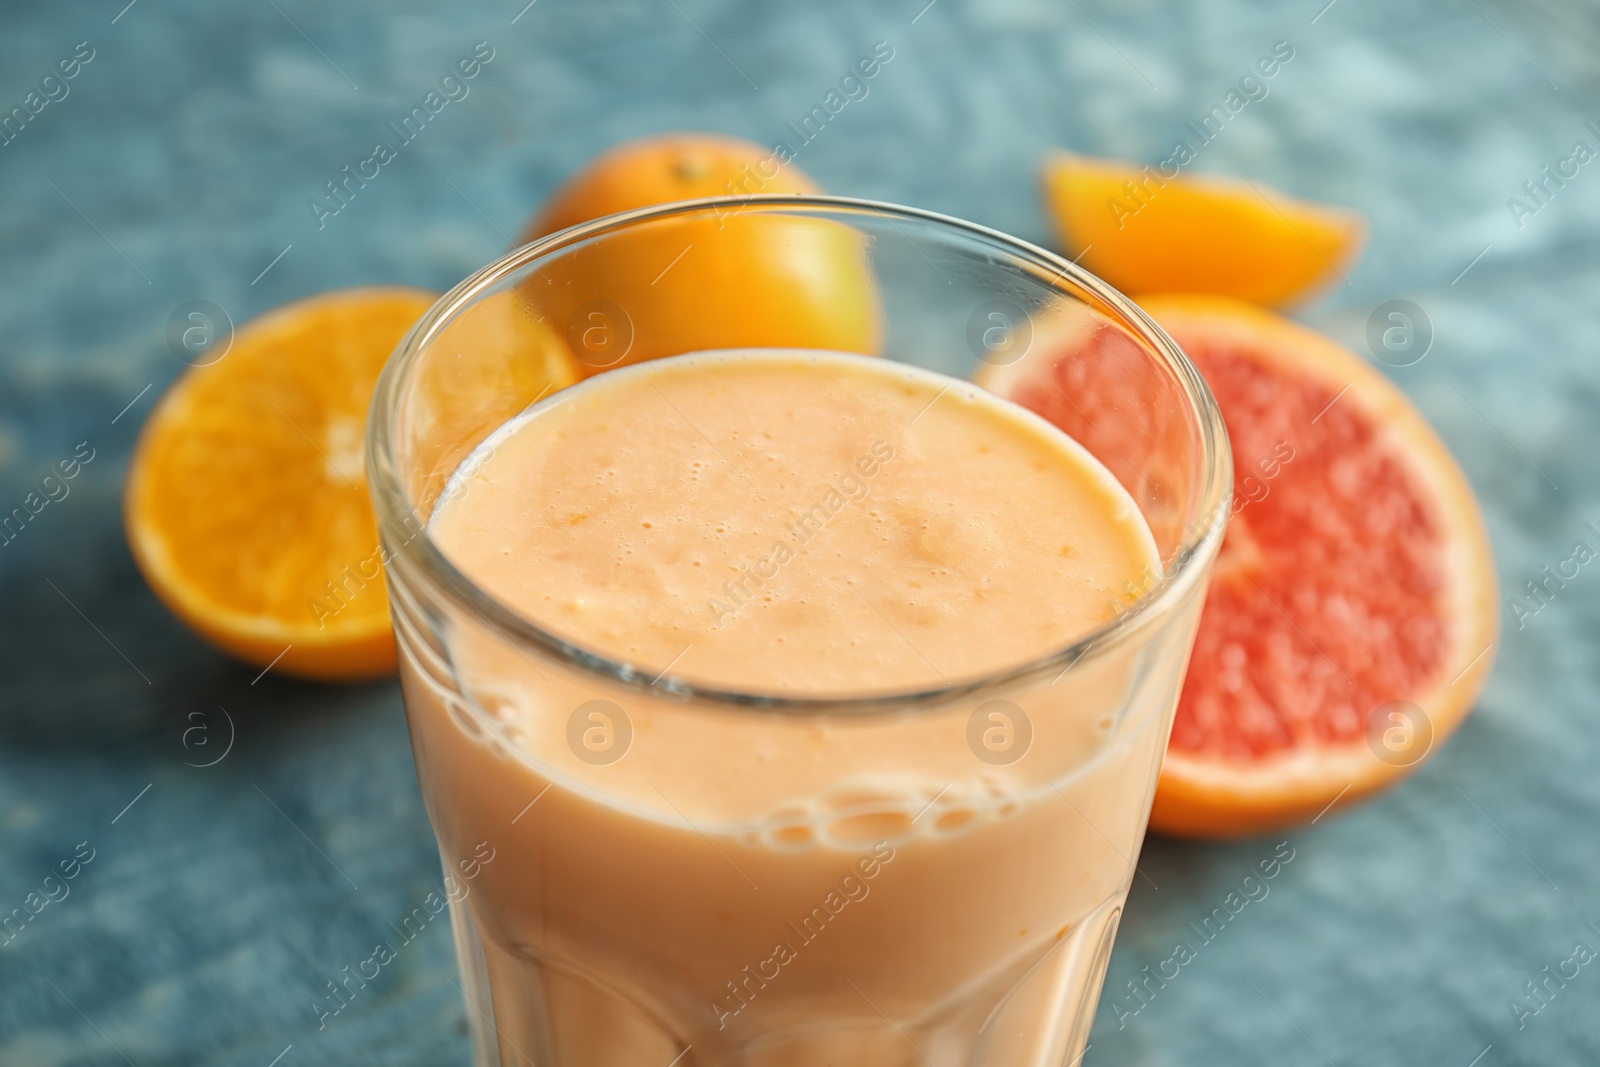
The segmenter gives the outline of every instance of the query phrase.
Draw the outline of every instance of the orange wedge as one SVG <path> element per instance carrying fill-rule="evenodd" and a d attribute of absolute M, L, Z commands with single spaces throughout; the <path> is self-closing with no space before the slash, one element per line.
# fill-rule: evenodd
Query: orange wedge
<path fill-rule="evenodd" d="M 399 340 L 436 298 L 432 293 L 398 287 L 337 291 L 287 305 L 241 327 L 222 357 L 186 372 L 166 393 L 143 429 L 129 469 L 124 505 L 126 534 L 137 564 L 156 594 L 189 626 L 218 648 L 252 665 L 306 678 L 336 680 L 381 676 L 394 670 L 395 655 L 376 529 L 368 498 L 363 451 L 365 417 L 379 372 Z"/>
<path fill-rule="evenodd" d="M 1338 278 L 1352 265 L 1365 241 L 1365 223 L 1353 211 L 1294 199 L 1258 183 L 1178 174 L 1167 178 L 1160 167 L 1056 153 L 1047 158 L 1042 172 L 1045 197 L 1063 247 L 1071 257 L 1124 292 L 1137 293 L 1177 291 L 1229 296 L 1272 308 L 1296 304 Z"/>

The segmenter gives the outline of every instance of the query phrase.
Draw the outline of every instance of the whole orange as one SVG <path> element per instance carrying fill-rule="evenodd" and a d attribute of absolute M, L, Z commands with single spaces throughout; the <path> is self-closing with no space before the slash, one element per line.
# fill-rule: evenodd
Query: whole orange
<path fill-rule="evenodd" d="M 584 377 L 611 367 L 692 351 L 746 347 L 791 347 L 876 353 L 881 330 L 877 292 L 860 232 L 842 223 L 812 216 L 758 212 L 733 204 L 712 214 L 655 220 L 552 255 L 518 291 L 534 312 L 567 339 Z M 710 134 L 676 133 L 633 141 L 611 148 L 567 181 L 522 233 L 527 241 L 606 214 L 704 196 L 818 192 L 818 187 L 793 164 L 751 142 Z"/>

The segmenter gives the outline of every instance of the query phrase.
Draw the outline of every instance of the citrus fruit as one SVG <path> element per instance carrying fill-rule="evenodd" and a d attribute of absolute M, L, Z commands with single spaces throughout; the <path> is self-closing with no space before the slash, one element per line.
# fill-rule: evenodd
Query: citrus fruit
<path fill-rule="evenodd" d="M 301 677 L 332 680 L 379 676 L 394 670 L 395 656 L 377 536 L 365 482 L 363 440 L 367 410 L 380 369 L 404 334 L 436 298 L 429 292 L 398 288 L 363 288 L 328 293 L 282 307 L 240 327 L 227 348 L 186 372 L 164 395 L 141 432 L 130 466 L 124 500 L 126 534 L 136 562 L 154 591 L 182 620 L 213 645 L 250 664 Z"/>
<path fill-rule="evenodd" d="M 1126 293 L 1189 292 L 1230 296 L 1271 307 L 1290 306 L 1325 286 L 1354 262 L 1364 242 L 1365 224 L 1359 215 L 1349 210 L 1297 200 L 1252 182 L 1198 176 L 1163 177 L 1159 168 L 1053 152 L 1042 168 L 1045 197 L 1061 242 L 1070 256 Z"/>
<path fill-rule="evenodd" d="M 1372 793 L 1419 765 L 1467 714 L 1490 669 L 1497 632 L 1496 579 L 1485 529 L 1472 489 L 1435 433 L 1399 390 L 1360 358 L 1312 331 L 1250 304 L 1213 296 L 1171 295 L 1140 301 L 1197 365 L 1215 394 L 1230 436 L 1236 483 L 1227 533 L 1213 570 L 1151 815 L 1151 828 L 1185 836 L 1234 837 L 1291 825 Z M 1117 359 L 1121 334 L 1079 328 L 1038 334 L 1027 359 L 984 383 L 1040 413 L 1089 445 L 1109 420 L 1093 418 L 1128 399 L 1074 386 L 1072 371 L 1084 358 Z M 1113 443 L 1144 463 L 1132 439 Z M 1139 431 L 1160 437 L 1162 422 Z"/>
<path fill-rule="evenodd" d="M 573 225 L 618 212 L 670 202 L 706 197 L 763 193 L 819 193 L 819 187 L 794 164 L 781 164 L 772 153 L 753 142 L 721 135 L 683 132 L 641 138 L 619 144 L 605 151 L 567 180 L 551 197 L 522 234 L 525 242 Z"/>
<path fill-rule="evenodd" d="M 553 255 L 518 290 L 536 314 L 567 340 L 583 376 L 661 356 L 715 348 L 790 347 L 874 353 L 881 329 L 877 295 L 860 232 L 825 218 L 746 212 L 732 206 L 712 216 L 656 220 Z M 764 193 L 816 193 L 818 187 L 800 171 L 754 143 L 708 134 L 678 133 L 631 141 L 605 152 L 564 184 L 522 234 L 525 241 L 607 214 L 689 198 Z"/>

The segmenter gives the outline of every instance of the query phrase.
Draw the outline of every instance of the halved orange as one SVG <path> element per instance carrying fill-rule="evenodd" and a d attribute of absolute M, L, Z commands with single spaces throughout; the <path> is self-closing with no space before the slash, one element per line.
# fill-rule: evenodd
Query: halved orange
<path fill-rule="evenodd" d="M 1061 243 L 1073 259 L 1127 293 L 1190 292 L 1230 296 L 1273 308 L 1293 304 L 1323 288 L 1353 264 L 1364 242 L 1365 225 L 1358 213 L 1295 199 L 1257 183 L 1178 173 L 1166 178 L 1160 168 L 1057 152 L 1047 157 L 1043 170 L 1044 195 Z"/>
<path fill-rule="evenodd" d="M 1298 823 L 1373 793 L 1419 765 L 1467 715 L 1489 671 L 1498 627 L 1496 575 L 1477 499 L 1444 444 L 1400 391 L 1358 356 L 1298 324 L 1243 302 L 1211 296 L 1170 295 L 1140 301 L 1197 365 L 1216 396 L 1230 435 L 1236 487 L 1229 527 L 1213 572 L 1154 803 L 1151 828 L 1184 836 L 1235 837 Z M 1079 329 L 1040 333 L 1028 358 L 986 384 L 1040 413 L 1089 445 L 1095 444 L 1095 413 L 1126 400 L 1085 390 L 1071 374 L 1086 344 L 1107 347 L 1109 338 Z"/>
<path fill-rule="evenodd" d="M 153 590 L 184 622 L 217 647 L 254 666 L 306 678 L 351 679 L 383 675 L 394 670 L 395 655 L 378 542 L 364 471 L 363 437 L 367 410 L 379 371 L 407 330 L 436 299 L 433 293 L 403 288 L 363 288 L 328 293 L 279 308 L 239 328 L 223 356 L 186 372 L 166 393 L 144 427 L 129 468 L 124 502 L 126 534 L 135 559 Z"/>
<path fill-rule="evenodd" d="M 735 205 L 716 214 L 652 221 L 545 262 L 519 289 L 531 310 L 567 340 L 584 376 L 662 356 L 718 348 L 789 347 L 876 353 L 881 329 L 877 292 L 861 232 L 834 220 L 790 214 L 744 212 Z M 798 168 L 751 141 L 700 133 L 675 133 L 639 139 L 610 148 L 565 182 L 522 234 L 525 241 L 614 212 L 704 196 L 818 192 L 818 186 Z"/>

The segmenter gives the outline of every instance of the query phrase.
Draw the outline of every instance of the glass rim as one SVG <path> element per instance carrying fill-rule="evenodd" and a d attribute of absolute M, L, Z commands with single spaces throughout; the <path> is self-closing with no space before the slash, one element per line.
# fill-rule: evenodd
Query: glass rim
<path fill-rule="evenodd" d="M 1206 382 L 1179 347 L 1145 311 L 1102 279 L 1056 253 L 994 229 L 936 212 L 862 198 L 782 193 L 704 197 L 615 213 L 557 231 L 515 248 L 468 276 L 436 300 L 405 334 L 384 366 L 373 395 L 365 433 L 366 472 L 380 529 L 421 516 L 400 476 L 392 444 L 395 404 L 413 366 L 444 325 L 497 281 L 563 247 L 644 222 L 718 210 L 729 215 L 754 207 L 796 209 L 869 216 L 923 224 L 978 239 L 1055 274 L 1057 279 L 1087 292 L 1117 315 L 1173 374 L 1196 415 L 1201 450 L 1203 502 L 1194 520 L 1185 523 L 1179 544 L 1161 560 L 1160 580 L 1125 611 L 1071 643 L 1030 660 L 965 680 L 930 687 L 822 696 L 765 693 L 699 684 L 662 672 L 654 677 L 636 666 L 571 642 L 511 609 L 459 570 L 435 544 L 425 518 L 419 534 L 389 546 L 388 558 L 401 558 L 429 583 L 434 594 L 482 618 L 506 640 L 523 641 L 554 660 L 610 683 L 679 701 L 796 715 L 817 715 L 914 710 L 1021 684 L 1053 672 L 1058 680 L 1081 662 L 1121 646 L 1176 605 L 1208 564 L 1222 538 L 1232 482 L 1231 455 L 1220 410 Z"/>

